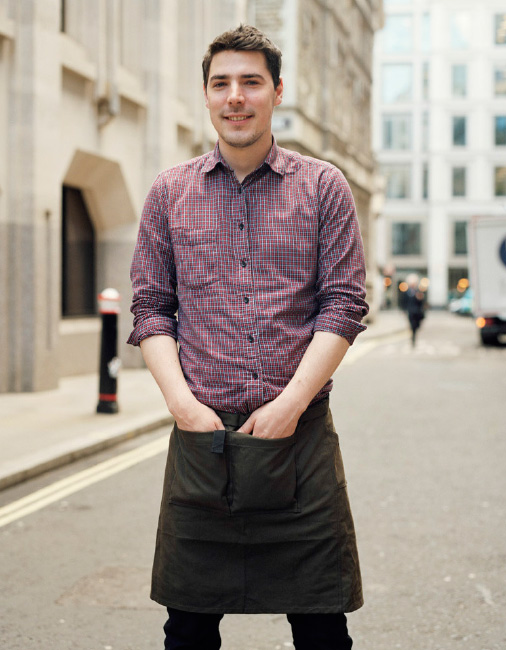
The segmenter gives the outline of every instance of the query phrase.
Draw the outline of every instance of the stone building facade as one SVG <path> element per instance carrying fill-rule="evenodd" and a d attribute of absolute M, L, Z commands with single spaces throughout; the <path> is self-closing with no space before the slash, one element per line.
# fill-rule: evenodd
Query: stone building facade
<path fill-rule="evenodd" d="M 121 293 L 120 355 L 126 368 L 142 364 L 139 353 L 124 344 L 131 326 L 129 267 L 144 197 L 159 170 L 209 150 L 216 140 L 202 97 L 200 62 L 207 43 L 218 33 L 243 21 L 252 22 L 269 34 L 284 51 L 285 100 L 275 116 L 275 134 L 280 144 L 337 164 L 347 176 L 355 196 L 367 249 L 371 251 L 370 203 L 374 169 L 369 132 L 372 39 L 381 19 L 381 0 L 96 0 L 0 0 L 0 350 L 0 392 L 45 390 L 56 387 L 60 377 L 97 371 L 100 330 L 95 294 L 111 285 Z"/>

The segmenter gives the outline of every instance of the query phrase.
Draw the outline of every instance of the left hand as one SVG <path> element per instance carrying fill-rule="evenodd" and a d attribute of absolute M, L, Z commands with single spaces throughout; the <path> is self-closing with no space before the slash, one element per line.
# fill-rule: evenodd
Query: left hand
<path fill-rule="evenodd" d="M 252 435 L 256 437 L 269 439 L 289 437 L 295 432 L 301 413 L 290 404 L 283 404 L 276 399 L 263 405 L 254 411 L 243 425 L 237 431 Z"/>

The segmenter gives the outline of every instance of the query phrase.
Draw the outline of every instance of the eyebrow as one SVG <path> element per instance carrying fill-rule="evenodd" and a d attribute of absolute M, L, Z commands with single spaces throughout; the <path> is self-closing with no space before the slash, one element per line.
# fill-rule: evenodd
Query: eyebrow
<path fill-rule="evenodd" d="M 258 73 L 247 73 L 240 75 L 241 80 L 242 79 L 252 79 L 256 78 L 264 80 L 264 76 Z M 217 80 L 225 80 L 229 79 L 231 75 L 225 74 L 217 74 L 212 76 L 209 80 L 209 82 L 211 82 Z"/>

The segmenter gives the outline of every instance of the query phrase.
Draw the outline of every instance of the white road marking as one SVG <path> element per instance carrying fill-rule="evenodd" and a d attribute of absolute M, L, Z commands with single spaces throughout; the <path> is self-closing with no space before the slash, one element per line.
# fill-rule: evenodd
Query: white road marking
<path fill-rule="evenodd" d="M 490 589 L 489 589 L 485 586 L 477 583 L 476 587 L 477 589 L 483 597 L 485 603 L 491 606 L 495 606 Z"/>
<path fill-rule="evenodd" d="M 390 336 L 381 337 L 370 341 L 366 341 L 350 348 L 340 365 L 340 367 L 353 364 L 354 363 L 377 347 L 388 344 L 392 344 L 401 341 L 406 340 L 411 335 L 406 331 L 390 335 Z"/>
<path fill-rule="evenodd" d="M 153 457 L 167 450 L 168 446 L 167 436 L 165 436 L 152 442 L 103 462 L 56 482 L 5 506 L 0 508 L 0 528 L 41 509 L 67 496 L 127 469 L 143 461 Z"/>

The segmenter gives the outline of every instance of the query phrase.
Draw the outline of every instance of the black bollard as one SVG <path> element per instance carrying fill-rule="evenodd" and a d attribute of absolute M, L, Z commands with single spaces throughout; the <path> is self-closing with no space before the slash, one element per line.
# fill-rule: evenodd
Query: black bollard
<path fill-rule="evenodd" d="M 101 348 L 100 359 L 99 400 L 96 412 L 112 414 L 118 412 L 117 393 L 117 377 L 121 362 L 117 355 L 117 324 L 120 311 L 119 305 L 120 295 L 115 289 L 107 288 L 98 296 L 99 310 L 102 320 Z"/>

